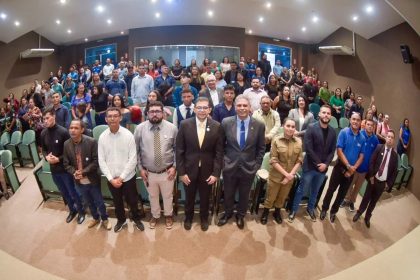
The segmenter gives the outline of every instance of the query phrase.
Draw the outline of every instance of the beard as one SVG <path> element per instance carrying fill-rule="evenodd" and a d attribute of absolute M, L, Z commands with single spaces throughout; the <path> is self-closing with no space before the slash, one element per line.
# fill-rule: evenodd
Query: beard
<path fill-rule="evenodd" d="M 322 122 L 324 124 L 329 124 L 330 120 L 328 119 L 326 122 L 326 118 L 321 118 L 319 119 L 321 123 Z"/>
<path fill-rule="evenodd" d="M 150 123 L 155 124 L 160 124 L 162 122 L 162 118 L 158 118 L 154 117 L 152 118 L 150 118 L 149 121 Z"/>

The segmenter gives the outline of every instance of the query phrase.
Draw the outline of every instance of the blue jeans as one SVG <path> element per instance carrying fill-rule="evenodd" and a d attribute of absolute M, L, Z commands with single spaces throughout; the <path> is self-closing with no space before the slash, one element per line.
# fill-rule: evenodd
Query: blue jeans
<path fill-rule="evenodd" d="M 299 185 L 297 188 L 293 202 L 292 211 L 297 212 L 300 203 L 305 192 L 305 190 L 309 190 L 310 196 L 309 194 L 308 210 L 314 210 L 316 201 L 318 194 L 320 188 L 325 178 L 326 174 L 315 170 L 311 170 L 309 171 L 304 171 Z"/>
<path fill-rule="evenodd" d="M 73 176 L 66 172 L 61 173 L 52 173 L 52 177 L 54 182 L 59 189 L 71 212 L 77 212 L 80 214 L 84 214 L 84 210 L 81 196 L 77 191 L 74 184 Z"/>
<path fill-rule="evenodd" d="M 88 204 L 92 217 L 96 220 L 100 219 L 99 218 L 98 210 L 99 210 L 100 216 L 100 217 L 103 221 L 108 219 L 108 216 L 106 212 L 106 209 L 102 195 L 100 185 L 94 185 L 90 184 L 82 185 L 75 183 L 76 187 L 79 193 L 81 193 L 84 200 Z"/>

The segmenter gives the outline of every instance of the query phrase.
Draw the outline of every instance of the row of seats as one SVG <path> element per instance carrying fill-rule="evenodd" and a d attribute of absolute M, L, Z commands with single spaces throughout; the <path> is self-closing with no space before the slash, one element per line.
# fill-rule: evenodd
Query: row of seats
<path fill-rule="evenodd" d="M 18 131 L 13 132 L 11 136 L 10 133 L 6 132 L 3 133 L 0 138 L 0 150 L 9 150 L 12 154 L 12 158 L 14 162 L 18 162 L 22 168 L 24 166 L 28 163 L 32 163 L 35 168 L 40 159 L 37 149 L 36 142 L 35 138 L 36 138 L 34 130 L 26 130 L 22 137 L 22 132 Z"/>
<path fill-rule="evenodd" d="M 11 189 L 14 194 L 20 186 L 20 182 L 17 175 L 14 165 L 12 157 L 12 152 L 8 150 L 1 150 L 0 153 L 0 160 L 1 162 L 6 183 Z M 4 187 L 3 185 L 3 191 L 4 189 L 5 185 Z"/>

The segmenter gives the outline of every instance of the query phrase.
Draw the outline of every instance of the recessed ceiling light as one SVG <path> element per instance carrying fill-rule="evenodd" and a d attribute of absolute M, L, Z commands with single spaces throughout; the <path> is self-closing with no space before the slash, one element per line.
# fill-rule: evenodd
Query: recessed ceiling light
<path fill-rule="evenodd" d="M 168 3 L 172 3 L 172 0 L 167 0 Z"/>
<path fill-rule="evenodd" d="M 102 5 L 98 5 L 96 8 L 96 9 L 98 13 L 102 13 L 105 9 Z"/>
<path fill-rule="evenodd" d="M 211 10 L 209 10 L 208 13 L 207 13 L 209 17 L 212 17 L 213 15 L 213 11 Z"/>
<path fill-rule="evenodd" d="M 155 17 L 158 18 L 160 18 L 160 13 L 158 11 L 156 14 L 155 12 Z"/>
<path fill-rule="evenodd" d="M 288 40 L 290 40 L 290 37 L 285 38 Z"/>
<path fill-rule="evenodd" d="M 107 19 L 107 23 L 110 24 L 112 24 L 112 20 L 111 19 Z"/>
<path fill-rule="evenodd" d="M 306 31 L 306 27 L 305 26 L 301 28 L 302 32 L 305 32 Z"/>
<path fill-rule="evenodd" d="M 18 21 L 16 21 L 14 22 L 15 26 L 20 26 L 20 22 Z"/>
<path fill-rule="evenodd" d="M 60 0 L 61 5 L 62 4 L 65 4 L 66 2 L 66 0 Z"/>
<path fill-rule="evenodd" d="M 120 34 L 123 35 L 124 33 L 124 31 L 121 31 Z"/>
<path fill-rule="evenodd" d="M 313 22 L 315 23 L 319 21 L 319 18 L 317 16 L 313 16 L 312 19 Z"/>
<path fill-rule="evenodd" d="M 84 41 L 87 42 L 88 40 L 88 38 L 85 38 Z"/>
<path fill-rule="evenodd" d="M 5 13 L 1 13 L 0 16 L 1 19 L 4 20 L 8 17 L 7 16 Z"/>
<path fill-rule="evenodd" d="M 156 3 L 156 0 L 151 0 L 152 3 Z"/>
<path fill-rule="evenodd" d="M 254 32 L 251 30 L 249 30 L 248 33 L 251 34 Z"/>
<path fill-rule="evenodd" d="M 67 31 L 68 34 L 71 34 L 72 32 L 71 28 L 70 30 L 69 28 Z"/>
<path fill-rule="evenodd" d="M 352 18 L 353 21 L 357 21 L 358 20 L 358 16 L 356 15 L 355 14 Z"/>
<path fill-rule="evenodd" d="M 57 19 L 56 22 L 57 25 L 60 25 L 61 23 L 61 21 Z"/>
<path fill-rule="evenodd" d="M 367 13 L 372 13 L 373 11 L 373 6 L 372 5 L 368 5 L 365 10 Z"/>
<path fill-rule="evenodd" d="M 263 17 L 259 17 L 258 21 L 259 19 L 259 22 L 263 22 L 264 20 L 264 18 Z"/>
<path fill-rule="evenodd" d="M 266 8 L 269 8 L 267 9 L 271 8 L 271 2 L 268 2 L 265 4 Z"/>

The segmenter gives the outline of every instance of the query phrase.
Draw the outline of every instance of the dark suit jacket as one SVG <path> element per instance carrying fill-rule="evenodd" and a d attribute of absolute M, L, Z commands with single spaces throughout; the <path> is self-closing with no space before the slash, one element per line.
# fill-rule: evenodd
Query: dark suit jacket
<path fill-rule="evenodd" d="M 208 88 L 207 87 L 204 91 L 200 91 L 199 96 L 200 97 L 205 97 L 209 99 L 209 104 L 212 110 L 211 112 L 211 116 L 213 114 L 213 110 L 215 105 L 214 105 L 211 97 L 210 92 Z M 223 103 L 223 90 L 218 88 L 217 91 L 219 99 L 219 103 Z"/>
<path fill-rule="evenodd" d="M 234 71 L 230 70 L 227 70 L 225 74 L 224 79 L 227 84 L 231 84 L 232 81 L 236 81 L 237 77 L 237 74 L 239 70 Z"/>
<path fill-rule="evenodd" d="M 324 141 L 323 132 L 318 121 L 307 128 L 304 138 L 304 145 L 306 153 L 303 164 L 303 170 L 305 171 L 314 170 L 318 171 L 317 164 L 323 163 L 329 166 L 334 156 L 336 148 L 336 131 L 330 126 L 328 126 L 328 133 L 325 144 Z"/>
<path fill-rule="evenodd" d="M 385 152 L 385 145 L 381 144 L 379 144 L 376 148 L 371 157 L 370 161 L 368 174 L 367 178 L 370 179 L 370 178 L 375 176 L 379 169 L 383 159 Z M 392 147 L 388 167 L 386 182 L 388 186 L 388 187 L 392 187 L 395 181 L 398 171 L 398 155 L 394 149 Z"/>
<path fill-rule="evenodd" d="M 197 179 L 199 168 L 199 163 L 201 159 L 201 168 L 202 176 L 207 178 L 211 175 L 216 177 L 220 177 L 223 157 L 223 146 L 221 128 L 219 123 L 209 118 L 207 120 L 205 135 L 201 148 L 200 149 L 197 131 L 196 117 L 182 121 L 179 128 L 176 141 L 176 163 L 177 171 L 180 176 L 187 174 L 191 181 L 193 181 Z"/>
<path fill-rule="evenodd" d="M 237 116 L 225 118 L 222 122 L 223 140 L 225 149 L 224 154 L 224 173 L 232 173 L 236 172 L 240 169 L 251 176 L 254 176 L 261 166 L 266 147 L 265 144 L 265 125 L 251 117 L 248 130 L 248 134 L 246 139 L 245 148 L 241 151 L 237 138 Z"/>
<path fill-rule="evenodd" d="M 83 165 L 82 174 L 88 177 L 92 185 L 100 184 L 100 176 L 98 172 L 99 168 L 98 159 L 98 145 L 95 139 L 87 136 L 82 134 L 81 149 L 82 167 Z M 75 146 L 72 139 L 68 139 L 64 144 L 63 163 L 66 171 L 72 175 L 73 175 L 77 168 L 77 163 L 75 151 Z"/>

